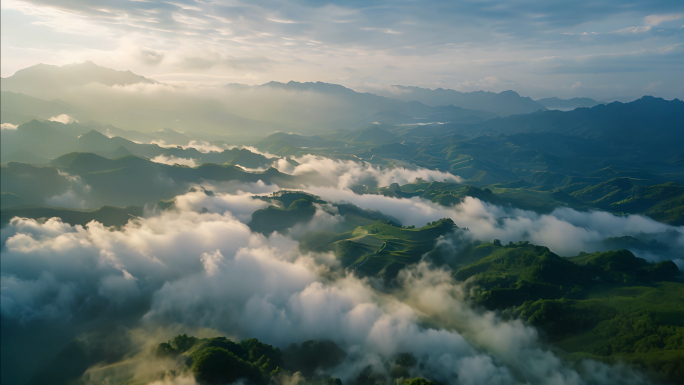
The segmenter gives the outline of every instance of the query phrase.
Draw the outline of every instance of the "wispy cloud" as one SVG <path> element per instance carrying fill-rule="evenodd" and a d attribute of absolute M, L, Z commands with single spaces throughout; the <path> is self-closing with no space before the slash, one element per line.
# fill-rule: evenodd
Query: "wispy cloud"
<path fill-rule="evenodd" d="M 671 14 L 650 15 L 645 18 L 645 23 L 648 25 L 656 26 L 661 24 L 665 22 L 679 20 L 684 18 L 684 13 L 673 13 Z"/>
<path fill-rule="evenodd" d="M 398 35 L 402 34 L 401 32 L 397 31 L 387 28 L 378 28 L 366 27 L 362 27 L 361 30 L 368 31 L 376 31 L 388 34 L 394 34 Z"/>
<path fill-rule="evenodd" d="M 78 121 L 74 118 L 66 114 L 62 114 L 52 117 L 50 117 L 49 120 L 50 121 L 58 122 L 64 124 L 70 124 Z"/>
<path fill-rule="evenodd" d="M 633 34 L 642 33 L 646 32 L 651 31 L 652 27 L 649 25 L 645 26 L 633 27 L 624 28 L 616 31 L 614 31 L 614 33 L 625 34 Z"/>
<path fill-rule="evenodd" d="M 269 4 L 178 1 L 137 1 L 115 2 L 75 0 L 3 0 L 3 76 L 10 75 L 19 68 L 41 61 L 60 64 L 89 59 L 103 65 L 150 75 L 191 71 L 202 76 L 242 78 L 254 83 L 272 80 L 337 81 L 352 86 L 371 81 L 375 83 L 454 87 L 492 76 L 510 79 L 527 88 L 518 90 L 525 94 L 545 89 L 552 90 L 577 82 L 596 84 L 612 95 L 626 82 L 639 81 L 639 87 L 658 81 L 661 95 L 667 97 L 681 96 L 681 88 L 668 79 L 677 78 L 676 73 L 653 69 L 650 78 L 639 76 L 591 79 L 579 74 L 573 79 L 552 75 L 539 79 L 538 73 L 552 73 L 540 63 L 530 63 L 530 58 L 541 56 L 574 57 L 578 55 L 627 52 L 674 44 L 684 38 L 684 29 L 668 24 L 684 17 L 678 1 L 628 0 L 617 6 L 611 1 L 542 2 L 533 4 L 520 0 L 505 2 L 392 2 L 383 0 L 371 5 L 354 2 L 318 4 L 292 0 L 278 0 Z M 358 67 L 359 73 L 349 74 L 348 67 Z M 399 62 L 403 64 L 392 71 L 385 70 Z M 648 67 L 652 63 L 646 59 L 639 67 Z"/>

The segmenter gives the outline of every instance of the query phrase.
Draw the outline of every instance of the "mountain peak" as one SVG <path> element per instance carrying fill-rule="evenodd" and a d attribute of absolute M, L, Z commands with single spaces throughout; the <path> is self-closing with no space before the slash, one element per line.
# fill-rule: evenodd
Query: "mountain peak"
<path fill-rule="evenodd" d="M 506 90 L 501 92 L 500 91 L 499 95 L 506 96 L 516 97 L 520 97 L 520 96 L 516 91 L 510 90 Z"/>
<path fill-rule="evenodd" d="M 53 99 L 60 96 L 65 89 L 82 86 L 92 83 L 98 83 L 108 86 L 137 84 L 141 83 L 152 84 L 156 82 L 143 76 L 135 74 L 130 71 L 120 71 L 98 65 L 90 60 L 80 63 L 73 63 L 60 66 L 45 64 L 40 64 L 19 70 L 14 75 L 2 79 L 2 90 L 17 92 L 41 98 Z"/>
<path fill-rule="evenodd" d="M 392 98 L 404 101 L 417 101 L 429 106 L 435 107 L 451 105 L 470 110 L 475 110 L 492 112 L 500 116 L 505 116 L 530 113 L 541 110 L 547 110 L 544 106 L 527 97 L 520 96 L 516 91 L 508 90 L 498 93 L 487 91 L 462 92 L 457 90 L 441 88 L 433 89 L 410 86 L 403 86 L 395 85 L 394 88 L 401 92 L 391 93 L 382 93 L 382 95 Z"/>

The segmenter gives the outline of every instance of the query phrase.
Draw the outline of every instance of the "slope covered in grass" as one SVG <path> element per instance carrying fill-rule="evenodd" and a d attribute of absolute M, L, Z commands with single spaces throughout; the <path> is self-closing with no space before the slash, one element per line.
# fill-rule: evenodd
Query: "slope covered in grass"
<path fill-rule="evenodd" d="M 589 358 L 610 362 L 624 361 L 652 372 L 655 377 L 674 382 L 684 377 L 684 286 L 681 274 L 673 262 L 668 261 L 652 264 L 624 250 L 579 255 L 572 258 L 559 257 L 545 248 L 524 243 L 506 245 L 484 244 L 476 247 L 472 252 L 486 256 L 454 273 L 456 277 L 473 285 L 471 300 L 489 309 L 502 311 L 505 317 L 521 319 L 543 331 L 550 342 L 576 359 Z"/>

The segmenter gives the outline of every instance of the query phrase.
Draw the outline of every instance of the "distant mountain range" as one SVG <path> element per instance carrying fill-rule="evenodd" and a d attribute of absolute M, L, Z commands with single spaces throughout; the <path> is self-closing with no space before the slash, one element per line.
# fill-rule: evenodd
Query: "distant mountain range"
<path fill-rule="evenodd" d="M 141 83 L 152 84 L 156 82 L 143 76 L 137 75 L 130 71 L 118 71 L 97 65 L 90 61 L 59 66 L 40 64 L 20 70 L 10 77 L 2 78 L 1 87 L 3 91 L 12 91 L 32 95 L 36 94 L 57 97 L 68 88 L 86 85 L 92 83 L 99 83 L 107 86 L 126 85 Z"/>
<path fill-rule="evenodd" d="M 601 103 L 589 98 L 560 99 L 547 97 L 536 101 L 512 91 L 496 92 L 461 92 L 444 88 L 431 89 L 398 85 L 377 94 L 358 92 L 341 85 L 319 82 L 271 82 L 254 86 L 233 84 L 199 93 L 169 87 L 168 91 L 154 93 L 154 97 L 136 92 L 123 92 L 111 87 L 138 84 L 156 84 L 154 80 L 126 71 L 118 71 L 86 62 L 61 66 L 39 64 L 22 70 L 2 80 L 2 123 L 23 124 L 35 119 L 49 119 L 65 114 L 80 121 L 98 122 L 116 132 L 115 126 L 146 133 L 169 128 L 173 130 L 226 136 L 234 140 L 251 140 L 279 131 L 311 135 L 324 135 L 338 129 L 357 129 L 373 123 L 395 125 L 425 125 L 438 124 L 468 126 L 477 132 L 482 129 L 500 131 L 497 125 L 509 122 L 493 119 L 499 117 L 521 117 L 515 125 L 531 119 L 552 130 L 537 118 L 527 117 L 549 109 L 570 110 L 580 107 L 596 107 Z M 103 86 L 95 89 L 87 88 L 94 82 Z M 557 119 L 545 114 L 543 119 Z"/>
<path fill-rule="evenodd" d="M 81 123 L 63 124 L 58 122 L 34 120 L 18 126 L 16 130 L 2 130 L 1 157 L 2 163 L 13 162 L 44 164 L 61 155 L 73 152 L 91 152 L 100 156 L 112 159 L 132 155 L 148 158 L 153 158 L 161 155 L 168 158 L 180 158 L 198 165 L 206 163 L 222 164 L 227 163 L 249 168 L 257 168 L 269 166 L 271 161 L 263 156 L 244 149 L 236 148 L 229 149 L 213 143 L 214 152 L 202 152 L 194 148 L 165 147 L 155 144 L 138 143 L 123 137 L 105 135 L 114 132 L 131 133 L 124 130 L 117 130 L 113 127 L 105 127 Z M 170 129 L 151 133 L 147 139 L 165 139 L 167 143 L 186 144 L 191 141 L 188 137 Z"/>
<path fill-rule="evenodd" d="M 37 118 L 46 120 L 62 114 L 67 114 L 75 117 L 79 115 L 77 108 L 61 100 L 56 99 L 48 101 L 20 93 L 5 91 L 3 87 L 0 97 L 0 107 L 2 123 L 21 124 Z"/>
<path fill-rule="evenodd" d="M 434 90 L 425 88 L 407 86 L 395 85 L 392 89 L 391 93 L 385 92 L 384 95 L 400 100 L 407 101 L 417 101 L 430 106 L 437 106 L 452 105 L 467 109 L 488 111 L 495 113 L 500 116 L 506 116 L 518 114 L 525 114 L 546 109 L 547 108 L 528 97 L 523 97 L 514 91 L 505 91 L 498 93 L 482 91 L 468 92 L 462 92 L 450 89 L 439 88 Z"/>
<path fill-rule="evenodd" d="M 591 108 L 602 103 L 590 98 L 580 98 L 562 99 L 555 97 L 550 97 L 536 100 L 536 102 L 542 105 L 548 109 L 565 110 L 567 111 L 583 107 Z"/>

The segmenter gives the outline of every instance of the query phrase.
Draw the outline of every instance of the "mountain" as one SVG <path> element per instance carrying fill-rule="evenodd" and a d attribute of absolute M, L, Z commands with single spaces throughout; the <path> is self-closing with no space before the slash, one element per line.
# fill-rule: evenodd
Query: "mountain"
<path fill-rule="evenodd" d="M 426 167 L 445 169 L 467 178 L 473 178 L 483 184 L 506 183 L 519 179 L 548 188 L 555 188 L 578 182 L 594 184 L 620 176 L 648 180 L 652 185 L 671 181 L 681 184 L 684 179 L 684 150 L 681 145 L 684 141 L 684 102 L 677 99 L 670 101 L 646 96 L 633 102 L 624 104 L 618 102 L 570 111 L 540 111 L 535 113 L 498 118 L 475 124 L 451 124 L 422 126 L 405 129 L 399 141 L 403 147 L 400 151 L 386 152 L 389 147 L 378 146 L 362 154 L 364 159 L 372 156 L 405 160 Z"/>
<path fill-rule="evenodd" d="M 661 222 L 677 225 L 684 223 L 684 168 L 684 150 L 681 145 L 684 141 L 684 102 L 646 97 L 630 103 L 614 103 L 569 111 L 541 111 L 531 114 L 498 118 L 475 124 L 389 125 L 375 124 L 359 130 L 341 130 L 330 135 L 308 136 L 280 133 L 272 135 L 255 145 L 259 148 L 283 156 L 300 156 L 306 154 L 345 157 L 386 165 L 413 165 L 446 171 L 463 178 L 468 186 L 448 187 L 409 185 L 406 190 L 376 191 L 355 189 L 356 192 L 377 193 L 403 198 L 419 196 L 447 206 L 459 202 L 466 196 L 472 196 L 496 205 L 517 207 L 547 213 L 559 207 L 570 207 L 580 210 L 599 209 L 615 213 L 643 214 Z"/>
<path fill-rule="evenodd" d="M 417 101 L 430 106 L 441 106 L 452 105 L 466 109 L 487 111 L 495 113 L 500 116 L 506 116 L 518 114 L 524 114 L 546 110 L 544 106 L 527 97 L 523 97 L 513 91 L 505 91 L 498 93 L 482 91 L 468 92 L 460 92 L 455 90 L 439 88 L 437 89 L 431 89 L 409 86 L 394 85 L 392 92 L 387 92 L 383 95 L 396 99 L 406 101 Z"/>
<path fill-rule="evenodd" d="M 555 97 L 545 98 L 536 100 L 536 102 L 540 104 L 549 109 L 558 110 L 562 110 L 567 111 L 582 107 L 590 108 L 598 105 L 603 103 L 599 102 L 590 98 L 579 98 L 579 97 L 568 99 L 562 99 Z"/>
<path fill-rule="evenodd" d="M 195 168 L 157 163 L 148 159 L 130 155 L 115 159 L 108 159 L 92 153 L 80 153 L 76 152 L 61 156 L 53 160 L 50 167 L 37 167 L 26 164 L 11 162 L 2 167 L 0 174 L 2 178 L 3 207 L 22 205 L 29 206 L 45 205 L 48 198 L 62 195 L 78 187 L 83 191 L 80 197 L 84 202 L 84 207 L 101 207 L 107 205 L 122 207 L 152 204 L 187 192 L 190 186 L 208 181 L 226 182 L 231 181 L 254 183 L 260 181 L 269 184 L 274 183 L 279 186 L 294 187 L 294 178 L 275 169 L 268 169 L 262 172 L 248 172 L 235 165 L 204 164 Z"/>
<path fill-rule="evenodd" d="M 615 178 L 608 181 L 584 188 L 570 193 L 574 198 L 591 204 L 601 209 L 616 212 L 643 213 L 657 220 L 679 226 L 684 225 L 684 187 L 669 183 L 652 186 L 644 185 L 643 181 L 626 178 Z"/>
<path fill-rule="evenodd" d="M 2 90 L 0 98 L 0 114 L 2 123 L 11 123 L 17 125 L 28 122 L 34 119 L 49 119 L 64 114 L 77 118 L 79 114 L 75 107 L 61 100 L 57 99 L 47 101 L 19 93 L 11 92 Z"/>
<path fill-rule="evenodd" d="M 335 148 L 344 146 L 344 142 L 339 140 L 331 139 L 325 139 L 319 136 L 305 136 L 297 134 L 280 132 L 276 132 L 256 143 L 257 148 L 261 149 L 270 153 L 278 155 L 290 155 L 298 152 L 300 148 L 315 148 L 320 149 Z"/>
<path fill-rule="evenodd" d="M 173 144 L 184 145 L 189 143 L 191 139 L 190 137 L 184 134 L 174 130 L 170 128 L 166 128 L 150 133 L 150 135 L 169 144 Z"/>
<path fill-rule="evenodd" d="M 249 86 L 229 84 L 224 88 L 230 92 L 243 97 L 257 97 L 264 106 L 264 115 L 269 115 L 268 108 L 277 108 L 279 118 L 283 119 L 298 127 L 298 133 L 305 133 L 304 129 L 309 128 L 320 133 L 321 127 L 328 127 L 334 129 L 346 129 L 363 127 L 375 122 L 392 124 L 401 123 L 422 123 L 443 122 L 474 123 L 497 117 L 490 112 L 480 110 L 476 111 L 452 106 L 430 106 L 414 100 L 404 101 L 370 93 L 358 92 L 342 85 L 319 82 L 294 82 L 283 83 L 274 81 L 256 86 Z M 271 104 L 264 101 L 271 98 Z"/>
<path fill-rule="evenodd" d="M 2 90 L 24 93 L 34 96 L 41 96 L 49 98 L 57 97 L 68 88 L 82 86 L 92 83 L 99 83 L 107 86 L 126 85 L 141 83 L 152 84 L 156 81 L 135 74 L 130 71 L 119 71 L 97 65 L 90 61 L 76 63 L 60 66 L 40 64 L 20 70 L 10 77 L 2 78 L 1 85 Z"/>
<path fill-rule="evenodd" d="M 91 221 L 97 221 L 107 226 L 123 226 L 132 218 L 143 216 L 143 209 L 140 207 L 131 206 L 124 208 L 120 208 L 108 206 L 104 206 L 96 210 L 78 210 L 41 207 L 7 208 L 3 208 L 1 215 L 1 221 L 3 227 L 14 217 L 32 218 L 36 219 L 57 217 L 61 218 L 63 222 L 75 225 L 80 225 L 84 226 Z"/>
<path fill-rule="evenodd" d="M 14 154 L 20 150 L 24 150 L 42 157 L 51 158 L 64 153 L 62 150 L 70 147 L 74 137 L 73 133 L 67 130 L 71 126 L 55 122 L 41 122 L 36 119 L 18 126 L 17 130 L 2 130 L 0 146 L 2 155 L 2 162 L 8 162 L 8 156 Z"/>
<path fill-rule="evenodd" d="M 34 120 L 19 126 L 16 130 L 2 130 L 1 159 L 3 163 L 11 162 L 34 163 L 42 164 L 65 153 L 78 152 L 87 152 L 111 159 L 131 155 L 148 158 L 154 158 L 161 155 L 167 158 L 180 158 L 193 161 L 197 164 L 210 163 L 223 164 L 229 162 L 234 165 L 252 168 L 267 167 L 273 162 L 262 155 L 253 153 L 246 149 L 233 148 L 220 151 L 202 152 L 194 148 L 162 147 L 156 144 L 137 143 L 118 136 L 110 137 L 104 134 L 100 130 L 110 133 L 109 128 L 96 125 L 75 123 L 63 124 L 58 122 Z M 169 142 L 189 143 L 190 139 L 172 130 L 164 130 L 153 134 L 158 138 L 164 138 Z"/>
<path fill-rule="evenodd" d="M 645 96 L 628 104 L 616 102 L 591 108 L 582 108 L 567 112 L 557 111 L 544 111 L 533 114 L 509 117 L 505 119 L 496 119 L 476 125 L 480 129 L 491 129 L 507 135 L 522 133 L 551 133 L 584 138 L 605 140 L 613 147 L 617 147 L 622 151 L 628 150 L 635 151 L 647 150 L 663 152 L 677 152 L 684 141 L 684 101 L 676 99 L 670 101 L 649 96 Z"/>
<path fill-rule="evenodd" d="M 374 144 L 383 144 L 395 142 L 397 139 L 397 135 L 390 132 L 383 127 L 383 125 L 374 124 L 362 129 L 346 132 L 340 138 L 347 141 L 359 143 L 368 142 Z"/>
<path fill-rule="evenodd" d="M 131 130 L 147 132 L 169 128 L 182 131 L 191 130 L 218 133 L 225 136 L 232 133 L 236 137 L 250 137 L 268 134 L 285 127 L 277 121 L 267 123 L 256 120 L 249 119 L 227 111 L 227 105 L 218 97 L 179 92 L 161 92 L 152 97 L 147 93 L 133 91 L 123 93 L 114 87 L 136 84 L 155 84 L 155 81 L 128 71 L 118 71 L 97 65 L 91 62 L 58 66 L 41 64 L 17 71 L 14 75 L 2 79 L 1 86 L 2 90 L 25 94 L 37 98 L 48 100 L 58 98 L 65 101 L 79 112 L 78 120 L 83 121 L 97 121 Z M 34 114 L 18 114 L 22 109 L 8 108 L 12 120 L 23 121 L 38 118 L 49 118 L 49 116 Z M 95 83 L 104 86 L 96 87 L 87 86 Z"/>
<path fill-rule="evenodd" d="M 466 291 L 471 300 L 491 310 L 499 310 L 504 318 L 515 318 L 541 329 L 548 340 L 574 359 L 595 359 L 610 363 L 625 362 L 650 371 L 656 377 L 669 383 L 679 383 L 684 373 L 683 349 L 684 327 L 680 316 L 684 310 L 680 299 L 684 293 L 684 284 L 681 273 L 672 261 L 665 261 L 655 264 L 635 256 L 627 250 L 621 250 L 579 255 L 571 258 L 561 258 L 545 248 L 524 242 L 502 246 L 499 241 L 477 245 L 468 254 L 482 257 L 468 266 L 458 269 L 455 275 L 459 280 L 467 280 L 476 290 Z"/>

